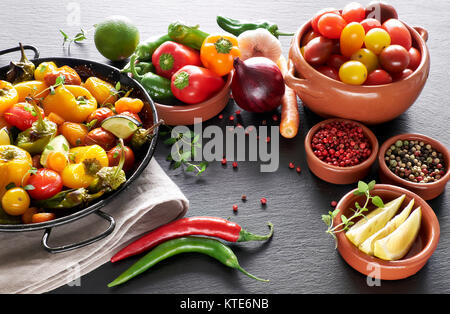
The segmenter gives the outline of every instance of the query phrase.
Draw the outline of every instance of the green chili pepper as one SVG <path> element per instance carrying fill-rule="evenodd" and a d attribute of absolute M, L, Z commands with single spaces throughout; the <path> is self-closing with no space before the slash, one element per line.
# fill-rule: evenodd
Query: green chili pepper
<path fill-rule="evenodd" d="M 133 55 L 135 55 L 137 60 L 142 61 L 151 61 L 153 53 L 160 45 L 167 41 L 171 41 L 171 38 L 166 33 L 165 35 L 155 36 L 148 39 L 142 43 L 139 44 L 136 48 Z"/>
<path fill-rule="evenodd" d="M 133 265 L 108 285 L 108 287 L 111 287 L 119 285 L 142 273 L 156 264 L 161 261 L 177 254 L 194 252 L 208 255 L 214 258 L 229 267 L 236 269 L 240 271 L 249 277 L 257 280 L 267 282 L 268 280 L 261 279 L 247 272 L 239 265 L 237 257 L 230 248 L 219 241 L 214 239 L 201 237 L 181 237 L 164 242 L 156 247 Z"/>
<path fill-rule="evenodd" d="M 267 29 L 271 34 L 277 38 L 280 36 L 293 36 L 295 33 L 283 33 L 278 30 L 278 25 L 267 22 L 254 23 L 243 21 L 233 19 L 220 16 L 217 16 L 217 24 L 224 30 L 236 36 L 238 36 L 242 33 L 249 30 L 254 30 L 260 28 Z"/>
<path fill-rule="evenodd" d="M 57 125 L 53 122 L 49 120 L 44 120 L 42 116 L 41 112 L 36 104 L 33 102 L 31 102 L 38 119 L 34 122 L 30 128 L 18 134 L 15 145 L 27 151 L 31 154 L 38 154 L 42 152 L 50 141 L 50 140 L 54 138 L 57 132 Z"/>
<path fill-rule="evenodd" d="M 137 62 L 139 63 L 135 64 L 136 72 L 141 75 L 143 75 L 149 72 L 155 72 L 155 68 L 151 62 Z M 131 73 L 131 66 L 129 62 L 121 71 L 123 73 Z"/>
<path fill-rule="evenodd" d="M 170 24 L 168 28 L 168 33 L 171 39 L 179 43 L 195 49 L 199 51 L 204 41 L 209 34 L 199 30 L 199 25 L 193 26 L 193 27 L 185 25 L 179 22 L 175 22 Z"/>
<path fill-rule="evenodd" d="M 144 75 L 140 75 L 137 71 L 135 65 L 135 56 L 132 56 L 130 60 L 130 69 L 134 79 L 141 83 L 153 100 L 160 102 L 166 103 L 170 103 L 174 100 L 174 96 L 171 90 L 171 81 L 168 79 L 158 75 L 151 72 L 145 73 Z"/>
<path fill-rule="evenodd" d="M 141 128 L 137 130 L 136 130 L 131 139 L 131 146 L 134 151 L 138 151 L 147 143 L 151 141 L 155 134 L 153 132 L 156 127 L 159 126 L 165 122 L 161 120 L 147 129 Z"/>
<path fill-rule="evenodd" d="M 34 76 L 35 65 L 27 59 L 22 43 L 19 43 L 21 51 L 21 59 L 17 62 L 10 62 L 10 68 L 6 75 L 6 79 L 10 82 L 14 84 L 24 81 L 33 80 Z"/>

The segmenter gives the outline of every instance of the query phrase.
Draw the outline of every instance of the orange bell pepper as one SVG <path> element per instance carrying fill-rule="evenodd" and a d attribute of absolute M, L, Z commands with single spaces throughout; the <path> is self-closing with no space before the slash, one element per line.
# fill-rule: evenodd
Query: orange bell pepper
<path fill-rule="evenodd" d="M 35 80 L 40 81 L 44 81 L 44 78 L 46 74 L 53 71 L 57 69 L 57 67 L 55 63 L 53 62 L 43 62 L 36 68 L 34 72 L 34 76 Z"/>
<path fill-rule="evenodd" d="M 42 98 L 46 97 L 49 93 L 50 92 L 45 82 L 36 80 L 34 81 L 26 81 L 13 85 L 16 90 L 18 94 L 18 102 L 25 102 L 25 98 L 28 97 Z"/>
<path fill-rule="evenodd" d="M 99 104 L 103 105 L 107 103 L 113 104 L 118 100 L 117 94 L 118 94 L 113 85 L 99 78 L 95 77 L 90 77 L 81 85 L 84 87 L 89 90 L 89 91 L 96 99 Z"/>
<path fill-rule="evenodd" d="M 54 85 L 56 81 L 57 77 L 64 76 L 64 84 L 71 85 L 80 85 L 82 81 L 81 80 L 80 76 L 78 74 L 74 69 L 66 65 L 46 73 L 44 76 L 44 80 L 48 86 Z"/>
<path fill-rule="evenodd" d="M 201 60 L 204 66 L 220 76 L 224 76 L 231 72 L 233 68 L 233 62 L 235 58 L 240 56 L 240 50 L 238 46 L 238 42 L 237 38 L 233 35 L 222 35 L 211 35 L 206 38 L 203 43 L 201 48 L 200 53 Z"/>

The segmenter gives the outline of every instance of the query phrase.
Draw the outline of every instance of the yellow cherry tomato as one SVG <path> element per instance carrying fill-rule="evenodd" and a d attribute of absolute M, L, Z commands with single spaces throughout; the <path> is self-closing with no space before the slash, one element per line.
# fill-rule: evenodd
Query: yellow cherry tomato
<path fill-rule="evenodd" d="M 44 81 L 44 77 L 46 74 L 51 72 L 57 69 L 58 68 L 54 62 L 43 62 L 36 68 L 34 72 L 34 76 L 35 80 L 42 81 Z"/>
<path fill-rule="evenodd" d="M 16 187 L 10 189 L 6 191 L 2 198 L 2 208 L 7 214 L 15 216 L 24 214 L 28 210 L 30 203 L 30 198 L 26 190 L 20 187 Z"/>
<path fill-rule="evenodd" d="M 387 47 L 391 44 L 391 40 L 390 36 L 387 31 L 381 28 L 373 28 L 367 33 L 364 40 L 365 46 L 366 48 L 370 50 L 377 55 L 381 53 L 383 49 Z"/>
<path fill-rule="evenodd" d="M 6 81 L 0 80 L 0 115 L 3 115 L 4 111 L 5 111 L 10 107 L 18 102 L 18 93 L 16 89 L 14 88 L 12 84 Z"/>
<path fill-rule="evenodd" d="M 360 85 L 364 83 L 367 78 L 367 69 L 364 64 L 358 61 L 348 61 L 342 65 L 339 70 L 339 76 L 342 82 L 353 85 Z"/>
<path fill-rule="evenodd" d="M 362 48 L 357 51 L 351 56 L 351 60 L 358 61 L 359 61 L 365 65 L 369 74 L 371 72 L 373 71 L 379 67 L 379 63 L 378 56 L 370 50 L 366 48 Z"/>
<path fill-rule="evenodd" d="M 143 101 L 137 98 L 123 97 L 121 98 L 115 102 L 115 111 L 120 114 L 121 113 L 127 111 L 134 113 L 139 113 L 142 109 L 144 105 Z"/>
<path fill-rule="evenodd" d="M 36 80 L 34 81 L 26 81 L 13 85 L 16 90 L 18 94 L 18 102 L 25 102 L 27 96 L 28 97 L 43 98 L 47 96 L 50 92 L 45 82 Z"/>
<path fill-rule="evenodd" d="M 342 31 L 340 38 L 340 49 L 343 56 L 350 57 L 354 53 L 361 48 L 364 42 L 365 35 L 365 31 L 363 27 L 360 23 L 355 22 L 351 22 L 345 26 L 345 27 Z"/>
<path fill-rule="evenodd" d="M 109 103 L 114 104 L 117 99 L 117 92 L 112 84 L 109 83 L 96 77 L 90 77 L 81 85 L 84 87 L 92 94 L 99 104 L 104 104 Z"/>

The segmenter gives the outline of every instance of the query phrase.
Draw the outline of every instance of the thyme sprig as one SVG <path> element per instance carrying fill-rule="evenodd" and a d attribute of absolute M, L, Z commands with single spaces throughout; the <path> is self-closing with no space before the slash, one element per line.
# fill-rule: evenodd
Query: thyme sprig
<path fill-rule="evenodd" d="M 333 212 L 329 211 L 328 215 L 322 215 L 322 221 L 328 226 L 326 233 L 330 234 L 334 238 L 337 248 L 337 239 L 336 234 L 340 232 L 346 231 L 354 224 L 354 220 L 358 218 L 366 219 L 364 213 L 368 211 L 368 207 L 369 203 L 381 208 L 385 206 L 382 200 L 379 196 L 373 196 L 369 193 L 374 187 L 376 183 L 375 179 L 367 184 L 363 181 L 359 181 L 357 190 L 353 191 L 356 196 L 362 195 L 366 195 L 366 199 L 364 205 L 362 206 L 357 202 L 355 202 L 355 209 L 351 208 L 350 209 L 353 213 L 353 215 L 349 217 L 342 215 L 340 216 L 342 222 L 340 224 L 334 225 L 334 218 L 341 212 L 341 208 L 336 208 Z"/>

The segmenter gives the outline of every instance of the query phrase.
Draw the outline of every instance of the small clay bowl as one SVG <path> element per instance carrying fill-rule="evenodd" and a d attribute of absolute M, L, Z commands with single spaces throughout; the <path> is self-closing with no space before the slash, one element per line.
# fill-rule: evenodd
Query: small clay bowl
<path fill-rule="evenodd" d="M 392 184 L 403 187 L 421 196 L 423 199 L 428 200 L 435 198 L 443 192 L 447 183 L 450 179 L 450 152 L 442 143 L 434 139 L 421 134 L 401 134 L 390 138 L 384 142 L 379 151 L 378 157 L 379 169 L 379 176 L 382 183 Z M 415 140 L 422 141 L 431 145 L 435 149 L 443 154 L 445 166 L 447 169 L 446 174 L 436 181 L 431 183 L 416 183 L 401 178 L 390 171 L 384 159 L 385 153 L 391 145 L 395 144 L 396 140 Z"/>
<path fill-rule="evenodd" d="M 350 85 L 328 77 L 319 72 L 305 60 L 300 50 L 300 45 L 302 38 L 312 28 L 309 20 L 297 31 L 291 43 L 289 53 L 289 68 L 284 77 L 287 85 L 295 91 L 306 107 L 324 118 L 337 117 L 356 120 L 369 125 L 382 123 L 392 120 L 406 111 L 415 101 L 423 89 L 430 70 L 430 58 L 426 42 L 428 34 L 424 28 L 418 27 L 411 27 L 404 23 L 410 32 L 414 47 L 420 51 L 422 59 L 419 66 L 411 75 L 406 78 L 392 83 L 375 86 L 368 86 L 364 85 L 358 86 Z"/>
<path fill-rule="evenodd" d="M 373 132 L 361 123 L 346 119 L 336 118 L 325 120 L 313 126 L 306 135 L 304 143 L 305 147 L 307 164 L 310 170 L 319 178 L 327 182 L 335 184 L 351 184 L 367 176 L 373 163 L 375 162 L 379 147 L 377 139 Z M 354 123 L 363 129 L 363 133 L 370 143 L 372 152 L 369 157 L 358 165 L 347 167 L 342 167 L 330 165 L 320 159 L 314 155 L 311 145 L 311 142 L 314 135 L 320 128 L 320 127 L 334 121 L 342 121 Z"/>
<path fill-rule="evenodd" d="M 210 119 L 220 113 L 224 109 L 228 102 L 230 97 L 230 88 L 234 72 L 233 70 L 228 76 L 225 86 L 220 91 L 210 98 L 203 102 L 191 105 L 181 103 L 178 105 L 167 105 L 154 102 L 159 116 L 163 120 L 166 125 L 190 125 L 194 124 L 194 118 L 200 118 L 203 122 Z"/>
<path fill-rule="evenodd" d="M 422 213 L 421 227 L 418 235 L 410 250 L 404 258 L 394 261 L 386 261 L 366 254 L 361 251 L 348 240 L 344 232 L 337 233 L 337 245 L 339 253 L 348 264 L 360 273 L 375 278 L 385 280 L 396 280 L 406 278 L 415 274 L 424 266 L 437 247 L 440 236 L 440 225 L 434 212 L 424 199 L 412 192 L 396 186 L 383 184 L 376 184 L 370 195 L 379 195 L 383 200 L 386 203 L 404 194 L 406 195 L 399 212 L 408 204 L 411 199 L 415 199 L 413 210 L 420 206 Z M 339 202 L 336 206 L 342 211 L 334 218 L 334 225 L 340 224 L 341 220 L 340 216 L 343 214 L 348 217 L 353 212 L 349 209 L 354 207 L 355 202 L 363 203 L 366 196 L 357 196 L 353 194 L 356 189 L 346 194 Z"/>

